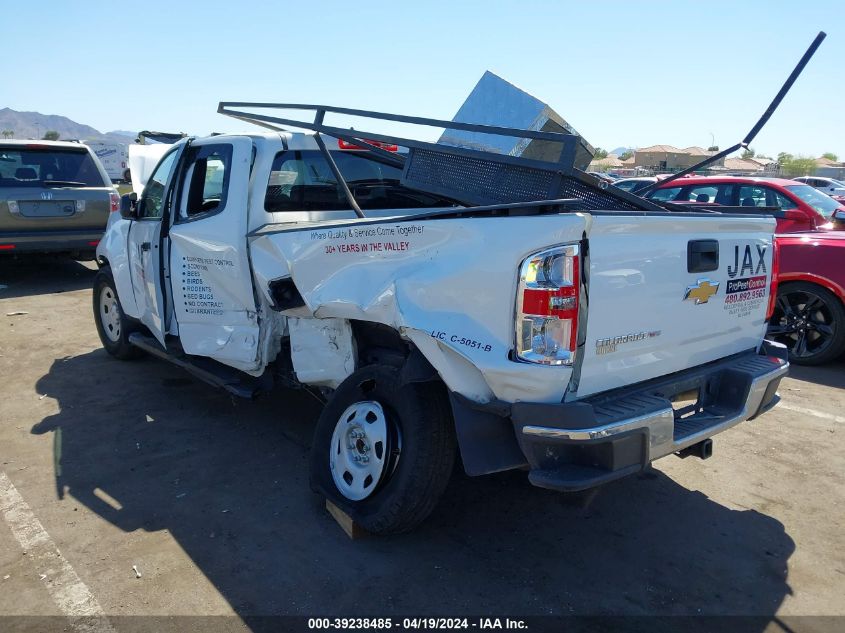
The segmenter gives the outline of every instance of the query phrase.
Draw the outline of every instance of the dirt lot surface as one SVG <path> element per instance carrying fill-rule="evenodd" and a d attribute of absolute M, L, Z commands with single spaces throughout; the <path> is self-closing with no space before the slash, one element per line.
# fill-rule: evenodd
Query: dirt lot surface
<path fill-rule="evenodd" d="M 781 386 L 782 404 L 773 412 L 719 435 L 711 460 L 665 458 L 653 470 L 574 498 L 531 487 L 522 472 L 473 479 L 458 473 L 431 519 L 411 535 L 350 541 L 308 487 L 306 457 L 318 405 L 305 394 L 281 391 L 257 402 L 238 401 L 196 381 L 177 368 L 159 360 L 115 361 L 101 349 L 91 317 L 91 285 L 95 265 L 51 259 L 0 261 L 0 477 L 0 518 L 0 614 L 62 615 L 78 594 L 107 615 L 286 614 L 331 615 L 747 614 L 768 616 L 845 615 L 845 363 L 794 370 Z"/>

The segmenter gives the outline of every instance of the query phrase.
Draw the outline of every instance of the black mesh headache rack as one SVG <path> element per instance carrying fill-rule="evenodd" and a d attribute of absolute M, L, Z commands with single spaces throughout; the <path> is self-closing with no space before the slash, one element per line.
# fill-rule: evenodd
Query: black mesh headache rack
<path fill-rule="evenodd" d="M 666 208 L 617 188 L 576 168 L 574 162 L 580 137 L 569 134 L 465 123 L 323 105 L 243 102 L 220 102 L 219 113 L 277 131 L 288 131 L 284 126 L 314 131 L 316 141 L 352 207 L 360 217 L 364 216 L 335 164 L 320 135 L 325 134 L 371 151 L 380 158 L 402 168 L 401 184 L 413 189 L 450 198 L 478 211 L 520 207 L 526 210 L 546 206 L 570 210 L 665 212 Z M 391 135 L 326 125 L 324 121 L 326 113 L 331 113 L 372 119 L 558 143 L 561 148 L 558 162 L 551 162 L 421 141 Z M 247 111 L 242 108 L 253 110 L 314 111 L 314 120 L 304 120 Z M 379 144 L 397 145 L 408 149 L 407 154 L 385 151 Z"/>
<path fill-rule="evenodd" d="M 714 208 L 708 205 L 659 204 L 615 187 L 574 167 L 580 139 L 577 135 L 450 121 L 324 105 L 251 102 L 220 102 L 217 112 L 279 132 L 289 131 L 284 126 L 317 132 L 315 139 L 346 198 L 359 217 L 365 217 L 320 135 L 324 134 L 371 151 L 380 158 L 402 168 L 401 184 L 410 188 L 452 199 L 469 207 L 464 212 L 495 211 L 501 209 L 541 212 L 572 210 L 622 212 L 676 212 L 721 213 L 743 212 L 742 208 Z M 324 121 L 327 113 L 401 123 L 556 143 L 561 147 L 557 162 L 553 162 L 416 140 L 390 135 L 327 125 Z M 819 32 L 762 116 L 741 142 L 642 190 L 641 195 L 702 168 L 748 145 L 770 118 L 826 36 L 825 32 Z M 253 111 L 314 111 L 314 120 L 304 120 Z M 386 151 L 380 144 L 397 145 L 408 149 L 407 155 Z"/>

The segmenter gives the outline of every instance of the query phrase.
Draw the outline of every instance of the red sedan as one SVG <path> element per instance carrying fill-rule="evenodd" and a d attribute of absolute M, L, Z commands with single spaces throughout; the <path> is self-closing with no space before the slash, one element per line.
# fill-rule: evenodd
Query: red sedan
<path fill-rule="evenodd" d="M 648 193 L 646 197 L 653 200 L 683 203 L 714 204 L 725 206 L 746 207 L 750 213 L 757 207 L 761 212 L 777 217 L 777 233 L 790 233 L 818 229 L 845 229 L 845 206 L 809 185 L 790 180 L 775 178 L 741 177 L 700 177 L 696 176 L 678 179 L 662 185 Z M 771 207 L 779 207 L 780 211 L 772 211 Z"/>
<path fill-rule="evenodd" d="M 769 323 L 768 338 L 786 344 L 790 351 L 790 360 L 798 364 L 819 364 L 838 358 L 845 350 L 845 232 L 833 231 L 810 231 L 802 233 L 781 234 L 776 236 L 779 257 L 778 292 L 774 313 Z"/>

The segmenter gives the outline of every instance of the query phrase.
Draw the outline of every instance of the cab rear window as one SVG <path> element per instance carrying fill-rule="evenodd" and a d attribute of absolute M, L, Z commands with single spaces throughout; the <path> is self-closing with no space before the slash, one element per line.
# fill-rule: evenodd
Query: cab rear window
<path fill-rule="evenodd" d="M 41 147 L 0 146 L 0 187 L 6 188 L 19 187 L 48 187 L 52 186 L 75 187 L 106 187 L 102 176 L 89 152 L 83 148 L 78 150 L 69 148 Z"/>
<path fill-rule="evenodd" d="M 265 199 L 265 210 L 272 212 L 299 211 L 345 211 L 351 208 L 331 169 L 319 150 L 291 151 L 277 153 L 272 166 Z M 423 208 L 453 206 L 451 201 L 400 185 L 401 169 L 366 156 L 364 151 L 335 151 L 332 156 L 362 210 Z"/>

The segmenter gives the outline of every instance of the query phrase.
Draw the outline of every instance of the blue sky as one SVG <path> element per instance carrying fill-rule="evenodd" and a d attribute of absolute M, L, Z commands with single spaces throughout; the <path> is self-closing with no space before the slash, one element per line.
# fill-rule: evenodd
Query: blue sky
<path fill-rule="evenodd" d="M 845 156 L 845 8 L 838 0 L 801 5 L 790 1 L 602 2 L 318 2 L 147 1 L 141 2 L 103 2 L 3 3 L 3 44 L 5 51 L 0 106 L 64 115 L 104 131 L 154 129 L 200 133 L 243 130 L 245 125 L 215 113 L 220 99 L 324 103 L 450 119 L 487 68 L 552 105 L 593 144 L 607 148 L 665 143 L 680 146 L 718 144 L 723 148 L 741 139 L 762 112 L 819 29 L 829 36 L 774 117 L 752 145 L 758 152 L 773 155 L 780 151 L 816 155 L 829 150 Z"/>

